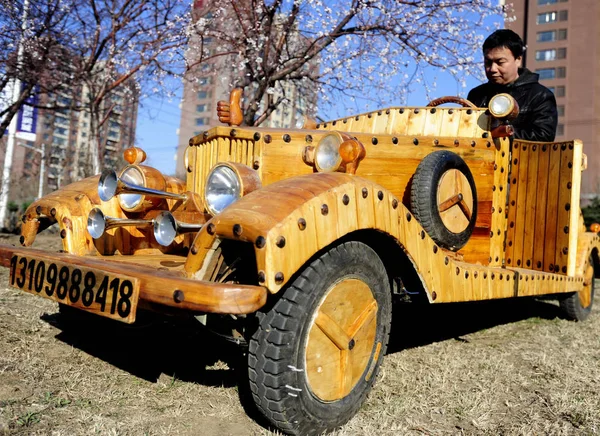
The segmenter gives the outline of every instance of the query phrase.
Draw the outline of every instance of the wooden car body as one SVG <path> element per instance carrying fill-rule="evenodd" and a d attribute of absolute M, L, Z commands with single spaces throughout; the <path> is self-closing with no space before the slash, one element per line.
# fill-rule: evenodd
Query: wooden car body
<path fill-rule="evenodd" d="M 106 260 L 109 269 L 128 268 L 129 263 L 154 269 L 156 276 L 163 275 L 159 287 L 142 286 L 140 300 L 155 305 L 164 305 L 200 312 L 235 313 L 256 311 L 266 300 L 266 292 L 276 294 L 312 256 L 339 240 L 376 234 L 381 256 L 386 259 L 392 275 L 402 277 L 403 262 L 392 260 L 407 258 L 417 274 L 430 302 L 455 302 L 581 291 L 586 261 L 592 254 L 597 260 L 600 243 L 597 234 L 585 232 L 579 210 L 579 194 L 583 157 L 582 142 L 538 143 L 490 137 L 490 116 L 485 108 L 392 108 L 323 123 L 312 130 L 285 130 L 239 127 L 215 127 L 191 139 L 186 154 L 186 182 L 165 176 L 165 191 L 193 193 L 187 201 L 165 200 L 141 213 L 129 213 L 121 209 L 116 198 L 102 203 L 97 194 L 97 177 L 74 183 L 31 204 L 24 217 L 23 243 L 30 246 L 41 226 L 57 221 L 66 253 L 80 257 L 79 262 Z M 423 157 L 440 150 L 449 150 L 461 156 L 470 168 L 477 187 L 478 212 L 474 232 L 466 245 L 456 253 L 437 245 L 412 215 L 410 201 L 411 180 Z M 130 226 L 114 228 L 95 241 L 86 230 L 87 216 L 93 207 L 100 207 L 106 215 L 119 219 L 136 218 L 151 219 L 162 209 L 170 210 L 179 221 L 205 224 L 199 233 L 180 235 L 171 247 L 162 247 L 153 240 L 151 228 Z M 201 198 L 209 171 L 219 162 L 231 162 L 256 173 L 262 185 L 215 216 L 209 215 Z M 342 172 L 319 173 L 306 156 L 323 137 L 332 131 L 347 132 L 364 146 L 365 154 L 352 175 Z M 216 249 L 223 239 L 251 247 L 254 276 L 248 283 L 206 283 L 201 292 L 197 282 L 210 282 Z M 222 301 L 223 289 L 233 296 L 232 287 L 241 294 L 237 311 Z M 4 249 L 4 264 L 8 264 L 9 254 L 23 249 Z M 245 294 L 239 290 L 241 284 L 254 291 Z"/>

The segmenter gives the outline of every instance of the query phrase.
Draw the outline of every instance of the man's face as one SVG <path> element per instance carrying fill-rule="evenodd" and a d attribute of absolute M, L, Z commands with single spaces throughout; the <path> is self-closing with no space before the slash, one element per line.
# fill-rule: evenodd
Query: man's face
<path fill-rule="evenodd" d="M 505 85 L 514 82 L 518 77 L 518 68 L 520 68 L 522 59 L 521 57 L 515 58 L 511 51 L 505 47 L 498 47 L 487 50 L 484 54 L 484 62 L 486 75 L 489 81 L 496 84 Z"/>

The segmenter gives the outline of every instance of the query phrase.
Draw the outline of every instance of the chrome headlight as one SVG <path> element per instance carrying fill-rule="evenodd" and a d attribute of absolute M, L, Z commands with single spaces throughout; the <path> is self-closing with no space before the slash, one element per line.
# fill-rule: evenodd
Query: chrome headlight
<path fill-rule="evenodd" d="M 177 229 L 177 223 L 175 219 L 171 213 L 167 211 L 163 211 L 155 218 L 154 223 L 154 232 L 155 240 L 161 245 L 165 246 L 169 246 L 173 241 L 178 234 Z"/>
<path fill-rule="evenodd" d="M 494 96 L 490 100 L 488 107 L 491 114 L 496 118 L 504 118 L 509 117 L 514 118 L 518 113 L 518 105 L 515 99 L 511 95 L 506 93 L 502 93 Z"/>
<path fill-rule="evenodd" d="M 339 150 L 339 148 L 343 141 L 342 136 L 337 132 L 333 132 L 321 138 L 315 150 L 315 166 L 319 172 L 329 172 L 336 171 L 342 163 L 342 159 Z"/>
<path fill-rule="evenodd" d="M 107 169 L 103 170 L 98 183 L 98 192 L 99 196 L 102 201 L 109 201 L 113 198 L 116 193 L 118 186 L 118 178 L 116 173 L 114 170 Z"/>
<path fill-rule="evenodd" d="M 145 179 L 141 170 L 135 166 L 128 166 L 121 174 L 120 179 L 124 182 L 139 186 L 145 186 Z M 124 210 L 130 210 L 136 208 L 141 203 L 143 196 L 142 194 L 126 193 L 121 193 L 119 196 L 119 203 Z"/>
<path fill-rule="evenodd" d="M 87 226 L 87 230 L 93 239 L 97 239 L 101 237 L 104 233 L 106 228 L 106 222 L 105 217 L 102 211 L 98 208 L 93 208 L 90 212 L 88 216 Z"/>
<path fill-rule="evenodd" d="M 217 165 L 210 173 L 207 179 L 205 191 L 205 203 L 209 212 L 214 215 L 218 214 L 228 206 L 240 198 L 242 193 L 242 185 L 237 173 L 230 167 L 223 165 Z"/>

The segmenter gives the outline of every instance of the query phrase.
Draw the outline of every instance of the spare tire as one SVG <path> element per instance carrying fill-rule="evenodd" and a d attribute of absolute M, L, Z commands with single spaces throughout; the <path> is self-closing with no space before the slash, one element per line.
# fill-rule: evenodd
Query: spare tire
<path fill-rule="evenodd" d="M 473 231 L 477 216 L 477 197 L 475 184 L 471 171 L 463 159 L 456 154 L 448 151 L 439 151 L 430 154 L 423 159 L 418 166 L 414 176 L 411 188 L 411 202 L 412 212 L 433 240 L 442 247 L 455 251 L 463 247 L 468 241 Z"/>

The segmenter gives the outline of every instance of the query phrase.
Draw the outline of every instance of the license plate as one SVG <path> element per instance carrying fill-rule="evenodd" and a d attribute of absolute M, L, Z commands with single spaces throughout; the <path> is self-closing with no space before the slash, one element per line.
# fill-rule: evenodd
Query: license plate
<path fill-rule="evenodd" d="M 71 265 L 58 261 L 39 260 L 14 254 L 11 259 L 9 284 L 23 291 L 120 321 L 128 323 L 134 323 L 139 295 L 139 279 L 131 277 L 120 274 L 107 273 L 95 269 Z"/>

